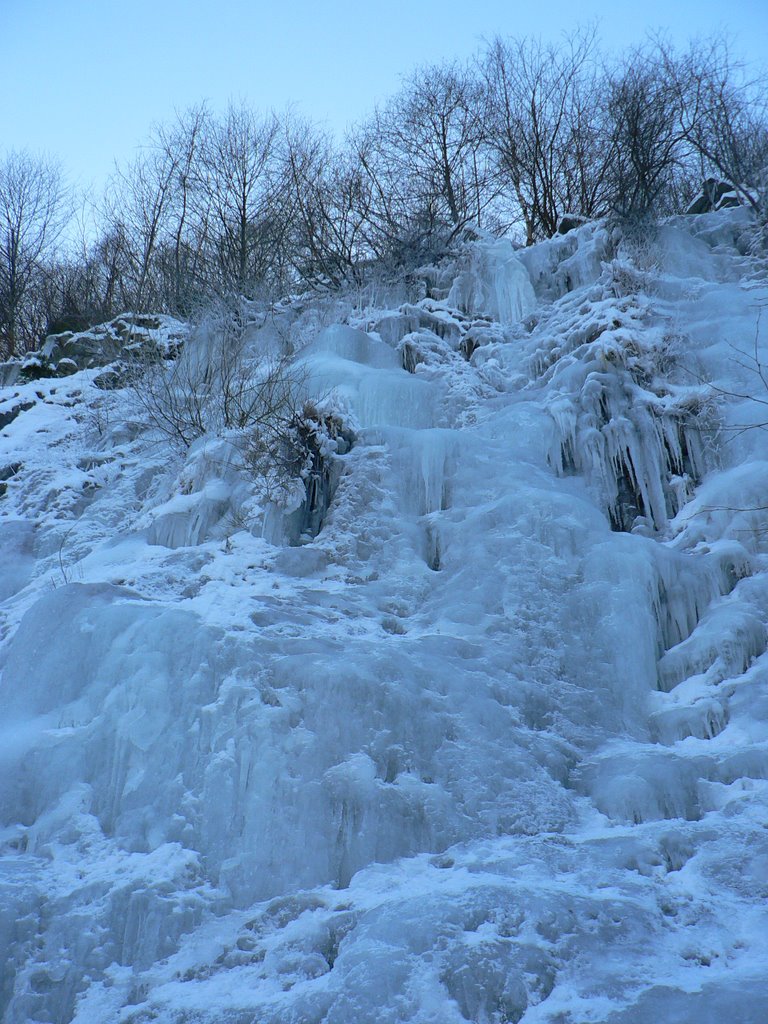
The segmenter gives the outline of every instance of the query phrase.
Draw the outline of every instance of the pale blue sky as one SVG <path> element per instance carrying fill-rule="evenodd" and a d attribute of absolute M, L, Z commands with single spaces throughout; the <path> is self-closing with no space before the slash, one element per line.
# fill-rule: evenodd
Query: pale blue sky
<path fill-rule="evenodd" d="M 42 149 L 58 156 L 76 181 L 102 183 L 116 158 L 127 158 L 154 121 L 168 119 L 178 109 L 207 98 L 213 109 L 222 109 L 230 98 L 244 99 L 255 107 L 281 109 L 292 103 L 303 113 L 341 130 L 397 89 L 400 78 L 421 63 L 468 56 L 494 34 L 553 37 L 596 19 L 605 51 L 638 42 L 648 30 L 665 29 L 676 42 L 724 28 L 732 35 L 735 50 L 751 61 L 768 64 L 768 0 L 654 0 L 619 4 L 596 0 L 524 0 L 393 0 L 389 3 L 341 0 L 313 3 L 306 0 L 130 0 L 0 0 L 0 148 Z"/>

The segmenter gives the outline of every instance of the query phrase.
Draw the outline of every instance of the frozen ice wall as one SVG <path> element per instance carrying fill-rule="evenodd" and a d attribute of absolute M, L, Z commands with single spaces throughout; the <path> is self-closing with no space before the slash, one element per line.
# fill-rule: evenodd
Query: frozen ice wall
<path fill-rule="evenodd" d="M 753 403 L 716 395 L 762 393 L 748 359 L 768 287 L 741 242 L 750 225 L 740 210 L 669 223 L 650 262 L 594 224 L 519 255 L 505 242 L 482 241 L 454 268 L 448 296 L 370 314 L 318 331 L 299 357 L 306 395 L 343 411 L 356 434 L 352 450 L 333 455 L 339 483 L 318 536 L 289 544 L 288 507 L 267 508 L 229 436 L 205 437 L 174 462 L 141 421 L 127 393 L 98 391 L 88 373 L 0 390 L 2 592 L 0 611 L 0 937 L 3 1022 L 318 1022 L 648 1023 L 660 1020 L 745 1021 L 765 1018 L 768 729 L 766 699 L 765 465 L 756 432 L 739 430 Z"/>
<path fill-rule="evenodd" d="M 447 305 L 475 316 L 487 316 L 503 324 L 513 324 L 523 319 L 535 306 L 535 296 L 528 272 L 516 254 L 511 242 L 506 239 L 490 239 L 479 242 L 472 247 L 463 265 L 457 268 L 458 272 L 446 300 Z"/>

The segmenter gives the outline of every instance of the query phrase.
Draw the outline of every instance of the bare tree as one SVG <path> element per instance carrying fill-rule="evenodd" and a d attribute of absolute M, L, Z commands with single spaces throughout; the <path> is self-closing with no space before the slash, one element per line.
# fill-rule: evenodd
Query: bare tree
<path fill-rule="evenodd" d="M 339 149 L 327 135 L 303 120 L 286 123 L 283 146 L 284 158 L 290 181 L 290 216 L 292 231 L 288 244 L 289 259 L 302 280 L 313 287 L 340 287 L 348 283 L 359 284 L 361 267 L 371 255 L 368 243 L 368 218 L 370 210 L 370 184 L 353 148 Z"/>
<path fill-rule="evenodd" d="M 681 200 L 679 183 L 688 179 L 690 168 L 687 134 L 682 121 L 682 98 L 658 47 L 648 46 L 634 49 L 624 56 L 619 67 L 607 74 L 608 109 L 613 146 L 611 207 L 623 218 L 643 218 L 650 215 L 676 212 Z"/>
<path fill-rule="evenodd" d="M 554 235 L 565 212 L 592 218 L 611 213 L 639 221 L 682 209 L 703 177 L 717 176 L 760 212 L 760 231 L 768 231 L 768 93 L 765 80 L 749 81 L 721 37 L 695 42 L 681 54 L 659 38 L 606 63 L 599 61 L 594 31 L 588 28 L 553 46 L 533 40 L 495 39 L 472 67 L 453 63 L 418 68 L 395 95 L 340 144 L 311 124 L 233 105 L 220 117 L 197 105 L 154 129 L 131 163 L 119 168 L 89 237 L 62 259 L 54 251 L 68 208 L 59 168 L 49 161 L 12 153 L 0 162 L 0 350 L 7 353 L 36 343 L 45 324 L 93 322 L 129 308 L 196 317 L 218 298 L 268 299 L 301 285 L 334 289 L 385 277 L 441 255 L 470 225 L 494 231 L 522 224 L 527 244 Z"/>
<path fill-rule="evenodd" d="M 211 124 L 211 118 L 205 105 L 201 104 L 178 115 L 173 123 L 156 127 L 153 139 L 154 146 L 164 155 L 165 164 L 173 167 L 173 184 L 169 202 L 167 230 L 158 255 L 159 271 L 165 304 L 173 313 L 189 316 L 208 289 L 205 256 L 209 238 L 210 202 L 205 188 L 201 187 L 203 180 L 201 165 L 203 154 Z"/>
<path fill-rule="evenodd" d="M 137 348 L 129 368 L 128 378 L 134 397 L 150 422 L 176 449 L 183 450 L 205 434 L 230 433 L 233 443 L 241 443 L 241 433 L 249 434 L 258 429 L 279 431 L 298 409 L 301 374 L 287 356 L 270 358 L 254 349 L 250 335 L 263 322 L 247 300 L 233 297 L 214 303 L 175 359 L 169 359 L 159 347 L 145 344 Z"/>
<path fill-rule="evenodd" d="M 404 89 L 389 107 L 381 126 L 385 128 L 384 138 L 395 150 L 399 150 L 413 188 L 419 180 L 440 203 L 452 227 L 457 230 L 470 222 L 480 223 L 487 200 L 487 176 L 482 149 L 482 100 L 479 84 L 466 69 L 456 64 L 425 67 L 409 77 Z"/>
<path fill-rule="evenodd" d="M 483 107 L 481 86 L 467 68 L 454 64 L 428 66 L 412 74 L 400 92 L 365 124 L 354 139 L 357 159 L 367 179 L 370 201 L 368 212 L 370 243 L 379 256 L 400 251 L 417 259 L 421 253 L 448 243 L 468 223 L 480 224 L 492 198 L 488 163 L 483 145 Z"/>
<path fill-rule="evenodd" d="M 279 123 L 274 114 L 259 118 L 244 105 L 231 105 L 223 119 L 212 123 L 206 135 L 201 157 L 199 184 L 210 208 L 211 236 L 221 291 L 253 297 L 280 262 L 280 248 L 284 226 L 278 214 L 286 183 L 281 173 L 277 153 Z"/>
<path fill-rule="evenodd" d="M 130 306 L 138 313 L 161 305 L 155 274 L 155 263 L 158 250 L 170 231 L 170 217 L 181 157 L 177 151 L 161 149 L 151 144 L 142 148 L 127 167 L 118 169 L 106 198 L 106 219 L 113 231 L 121 233 L 127 243 L 126 252 L 130 279 Z"/>
<path fill-rule="evenodd" d="M 68 193 L 58 164 L 44 157 L 35 157 L 27 152 L 12 151 L 0 163 L 0 349 L 6 356 L 36 344 L 41 326 L 38 306 L 33 300 L 34 290 L 44 272 L 44 265 L 52 256 L 68 216 Z"/>
<path fill-rule="evenodd" d="M 593 68 L 595 42 L 592 30 L 575 34 L 560 47 L 545 46 L 539 41 L 494 39 L 481 63 L 488 99 L 485 138 L 496 159 L 503 191 L 511 198 L 524 224 L 527 244 L 554 234 L 563 212 L 578 212 L 591 217 L 601 212 L 610 153 L 605 147 L 600 118 L 599 87 Z"/>

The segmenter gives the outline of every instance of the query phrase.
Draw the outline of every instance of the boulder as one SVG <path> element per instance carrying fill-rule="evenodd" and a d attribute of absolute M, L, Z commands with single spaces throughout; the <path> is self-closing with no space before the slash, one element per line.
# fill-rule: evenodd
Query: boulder
<path fill-rule="evenodd" d="M 565 213 L 559 219 L 557 227 L 557 233 L 563 235 L 582 226 L 588 222 L 588 218 L 574 213 Z"/>
<path fill-rule="evenodd" d="M 685 211 L 687 215 L 701 214 L 725 208 L 740 206 L 741 202 L 737 190 L 728 182 L 709 177 L 705 180 L 700 191 Z"/>
<path fill-rule="evenodd" d="M 29 380 L 41 377 L 66 376 L 81 370 L 107 366 L 119 360 L 134 358 L 139 351 L 164 359 L 176 358 L 187 337 L 189 329 L 187 325 L 169 316 L 144 314 L 136 315 L 126 313 L 106 322 L 78 332 L 68 330 L 47 336 L 39 351 L 28 354 L 20 368 L 20 378 Z"/>

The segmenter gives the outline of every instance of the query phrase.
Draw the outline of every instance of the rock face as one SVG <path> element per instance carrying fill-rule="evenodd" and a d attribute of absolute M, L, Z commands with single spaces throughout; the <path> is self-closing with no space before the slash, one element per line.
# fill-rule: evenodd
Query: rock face
<path fill-rule="evenodd" d="M 712 178 L 708 178 L 703 182 L 702 189 L 686 210 L 686 214 L 692 215 L 706 213 L 721 209 L 740 206 L 741 202 L 738 193 L 730 183 Z"/>
<path fill-rule="evenodd" d="M 77 333 L 70 331 L 49 335 L 38 352 L 30 353 L 20 365 L 18 376 L 26 380 L 55 376 L 60 377 L 68 376 L 80 370 L 106 366 L 116 361 L 131 358 L 140 350 L 165 358 L 174 358 L 189 334 L 189 326 L 166 315 L 137 315 L 125 313 L 107 322 Z"/>

